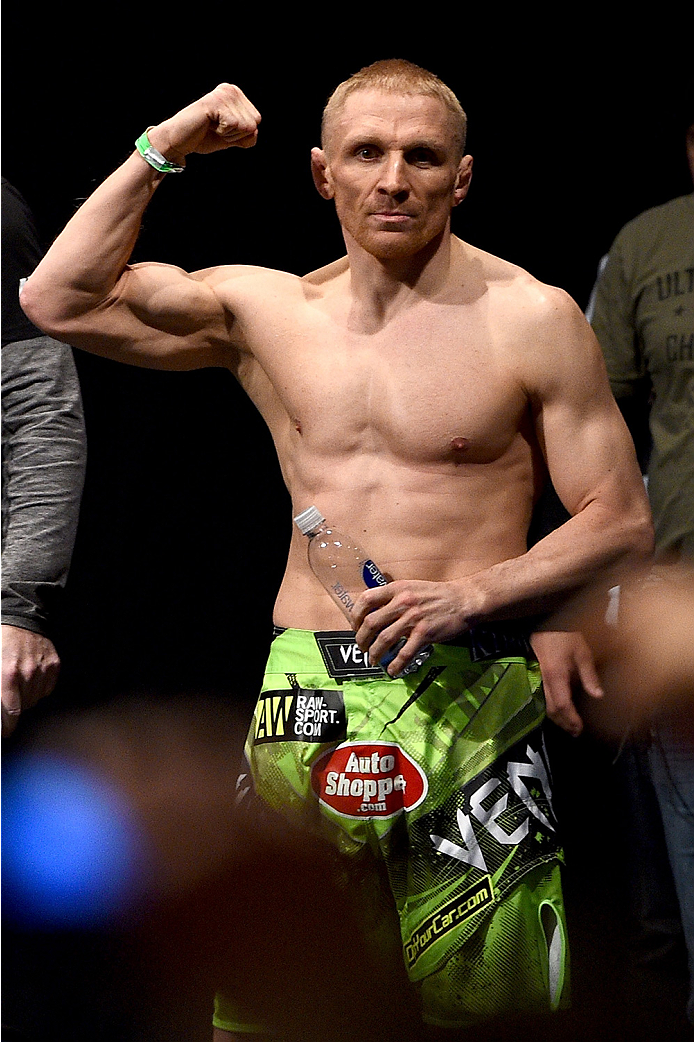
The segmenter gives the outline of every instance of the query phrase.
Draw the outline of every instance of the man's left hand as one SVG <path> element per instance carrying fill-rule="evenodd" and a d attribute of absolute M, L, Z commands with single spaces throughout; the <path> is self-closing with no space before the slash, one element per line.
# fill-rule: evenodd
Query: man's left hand
<path fill-rule="evenodd" d="M 468 628 L 459 587 L 450 582 L 437 582 L 417 580 L 399 580 L 366 591 L 357 599 L 354 611 L 357 644 L 363 652 L 368 651 L 371 662 L 379 662 L 387 652 L 404 637 L 406 642 L 388 667 L 387 673 L 394 677 L 399 676 L 418 651 L 431 643 L 448 640 L 464 631 Z"/>

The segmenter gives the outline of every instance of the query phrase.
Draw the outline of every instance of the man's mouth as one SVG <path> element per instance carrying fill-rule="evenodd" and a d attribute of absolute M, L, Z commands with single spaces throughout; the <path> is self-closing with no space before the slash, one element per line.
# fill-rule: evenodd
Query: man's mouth
<path fill-rule="evenodd" d="M 379 220 L 395 223 L 402 223 L 412 219 L 414 215 L 413 214 L 399 211 L 377 211 L 372 214 L 372 216 Z"/>

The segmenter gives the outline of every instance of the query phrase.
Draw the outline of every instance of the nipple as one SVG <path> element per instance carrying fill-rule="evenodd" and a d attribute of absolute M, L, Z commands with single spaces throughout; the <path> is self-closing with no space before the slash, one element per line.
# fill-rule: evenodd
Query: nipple
<path fill-rule="evenodd" d="M 451 438 L 450 447 L 452 460 L 456 467 L 463 464 L 465 461 L 465 453 L 469 446 L 469 440 L 461 436 Z"/>

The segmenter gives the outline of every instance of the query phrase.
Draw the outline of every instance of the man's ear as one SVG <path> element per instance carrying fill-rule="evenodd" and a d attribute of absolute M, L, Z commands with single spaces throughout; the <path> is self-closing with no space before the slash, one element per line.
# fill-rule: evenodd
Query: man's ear
<path fill-rule="evenodd" d="M 461 159 L 458 170 L 454 192 L 454 200 L 453 205 L 457 206 L 463 201 L 467 194 L 469 189 L 472 176 L 473 156 L 467 155 Z"/>
<path fill-rule="evenodd" d="M 322 198 L 328 200 L 332 199 L 334 194 L 329 169 L 327 157 L 324 150 L 316 147 L 311 150 L 311 167 L 313 179 L 315 186 Z"/>

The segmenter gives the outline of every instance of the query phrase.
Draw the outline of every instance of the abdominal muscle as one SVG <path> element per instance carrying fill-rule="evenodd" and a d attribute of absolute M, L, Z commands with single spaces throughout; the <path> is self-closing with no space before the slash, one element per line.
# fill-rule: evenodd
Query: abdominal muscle
<path fill-rule="evenodd" d="M 443 581 L 465 577 L 526 552 L 527 530 L 532 509 L 533 485 L 529 454 L 513 452 L 492 463 L 456 466 L 448 462 L 424 467 L 391 460 L 365 458 L 337 461 L 321 460 L 321 466 L 290 468 L 294 473 L 289 483 L 294 515 L 314 504 L 329 522 L 359 545 L 389 578 Z M 309 568 L 307 557 L 308 541 L 294 525 L 287 566 L 275 605 L 274 620 L 277 626 L 307 629 L 348 629 L 349 623 Z"/>

